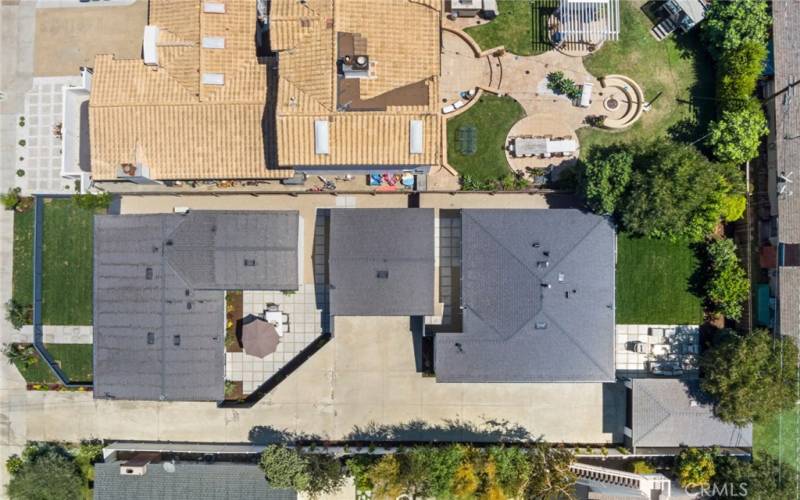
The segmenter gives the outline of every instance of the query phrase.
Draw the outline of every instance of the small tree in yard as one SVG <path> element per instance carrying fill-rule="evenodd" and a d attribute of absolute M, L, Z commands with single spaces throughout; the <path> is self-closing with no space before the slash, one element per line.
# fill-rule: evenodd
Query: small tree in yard
<path fill-rule="evenodd" d="M 20 330 L 24 326 L 30 322 L 31 307 L 22 304 L 12 298 L 6 304 L 6 318 L 16 330 Z"/>
<path fill-rule="evenodd" d="M 747 200 L 745 196 L 740 194 L 730 194 L 722 197 L 721 212 L 722 219 L 728 222 L 733 222 L 742 218 L 746 209 L 747 204 Z"/>
<path fill-rule="evenodd" d="M 736 49 L 725 52 L 718 64 L 718 83 L 717 94 L 721 105 L 725 109 L 739 109 L 750 101 L 756 88 L 758 80 L 764 69 L 764 62 L 767 57 L 767 47 L 763 42 L 747 41 Z"/>
<path fill-rule="evenodd" d="M 712 55 L 718 60 L 725 52 L 735 50 L 748 41 L 764 44 L 768 37 L 771 20 L 766 0 L 738 0 L 736 1 L 715 1 L 710 3 L 703 26 L 703 36 L 708 43 L 708 47 Z"/>
<path fill-rule="evenodd" d="M 581 183 L 581 191 L 590 209 L 596 213 L 603 214 L 613 214 L 628 185 L 632 174 L 634 158 L 632 153 L 616 146 L 608 148 L 592 148 L 586 159 L 582 161 L 583 169 Z"/>
<path fill-rule="evenodd" d="M 79 500 L 84 498 L 84 491 L 85 481 L 75 463 L 71 459 L 55 453 L 45 453 L 28 461 L 24 461 L 16 470 L 8 484 L 6 490 L 9 498 L 13 500 Z"/>
<path fill-rule="evenodd" d="M 574 456 L 568 449 L 553 447 L 545 443 L 538 443 L 529 451 L 528 474 L 529 480 L 525 487 L 524 498 L 549 498 L 570 497 L 570 491 L 576 482 L 576 475 L 570 470 L 570 466 L 574 461 Z"/>
<path fill-rule="evenodd" d="M 291 488 L 305 493 L 312 497 L 336 492 L 341 488 L 344 478 L 341 465 L 336 457 L 322 453 L 309 453 L 305 454 L 295 449 L 280 445 L 270 445 L 264 451 L 261 457 L 260 466 L 271 486 L 282 488 Z"/>
<path fill-rule="evenodd" d="M 718 239 L 712 241 L 707 247 L 709 276 L 705 289 L 707 301 L 714 311 L 734 320 L 739 320 L 743 312 L 743 302 L 748 298 L 750 291 L 750 283 L 746 272 L 737 257 L 735 244 L 731 240 L 725 239 Z"/>
<path fill-rule="evenodd" d="M 740 426 L 765 420 L 781 411 L 794 407 L 798 380 L 796 365 L 798 357 L 798 347 L 791 338 L 779 336 L 774 338 L 765 330 L 756 330 L 746 335 L 739 335 L 731 331 L 720 332 L 718 343 L 703 354 L 699 364 L 705 375 L 701 383 L 702 389 L 714 399 L 716 415 L 723 420 Z"/>
<path fill-rule="evenodd" d="M 759 102 L 754 98 L 737 110 L 723 110 L 720 120 L 712 122 L 709 126 L 710 130 L 707 142 L 717 160 L 730 163 L 741 164 L 757 156 L 761 140 L 769 131 L 766 118 Z"/>
<path fill-rule="evenodd" d="M 735 500 L 745 497 L 756 500 L 789 499 L 796 499 L 796 473 L 789 465 L 763 452 L 756 453 L 752 461 L 745 460 L 728 455 L 721 455 L 716 458 L 715 463 L 716 473 L 713 480 L 718 485 L 729 485 L 729 490 L 714 497 L 722 500 Z"/>
<path fill-rule="evenodd" d="M 20 364 L 25 367 L 28 367 L 38 362 L 38 357 L 32 345 L 15 344 L 4 344 L 2 351 L 3 354 L 11 364 Z"/>
<path fill-rule="evenodd" d="M 694 448 L 687 448 L 682 450 L 676 459 L 676 472 L 680 485 L 685 488 L 690 487 L 708 486 L 715 474 L 715 463 L 714 461 L 715 453 L 710 450 Z"/>
<path fill-rule="evenodd" d="M 576 85 L 574 81 L 566 77 L 563 72 L 559 71 L 552 72 L 547 75 L 547 88 L 559 95 L 565 95 L 571 100 L 576 100 L 581 97 L 582 90 Z"/>
<path fill-rule="evenodd" d="M 22 189 L 18 188 L 10 188 L 4 195 L 0 195 L 0 199 L 3 205 L 6 210 L 14 210 L 21 201 L 20 193 Z"/>

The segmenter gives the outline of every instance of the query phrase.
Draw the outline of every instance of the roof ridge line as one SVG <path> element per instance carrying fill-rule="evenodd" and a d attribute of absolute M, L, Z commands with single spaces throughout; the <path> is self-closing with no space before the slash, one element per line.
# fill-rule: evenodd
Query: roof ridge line
<path fill-rule="evenodd" d="M 542 282 L 551 274 L 556 271 L 556 267 L 570 256 L 581 244 L 584 241 L 600 227 L 601 222 L 606 221 L 605 217 L 600 217 L 597 223 L 588 230 L 586 232 L 579 240 L 574 243 L 571 249 L 567 252 L 559 259 L 555 262 L 549 271 L 545 272 L 542 276 Z"/>
<path fill-rule="evenodd" d="M 545 312 L 541 312 L 540 315 L 545 317 L 551 321 L 562 333 L 567 338 L 572 342 L 575 347 L 580 351 L 598 368 L 599 368 L 600 372 L 606 375 L 609 375 L 603 367 L 597 362 L 592 355 L 588 353 L 580 343 L 575 340 L 571 334 L 558 323 L 558 322 Z M 610 374 L 610 378 L 614 379 L 614 370 L 612 367 L 612 373 Z"/>
<path fill-rule="evenodd" d="M 646 437 L 652 433 L 664 423 L 668 419 L 674 414 L 668 410 L 661 402 L 660 399 L 655 396 L 643 386 L 639 386 L 639 390 L 643 392 L 648 395 L 653 402 L 661 409 L 664 415 L 659 421 L 658 423 L 653 426 L 646 432 L 641 436 L 637 436 L 636 442 Z M 633 421 L 632 425 L 636 425 Z"/>

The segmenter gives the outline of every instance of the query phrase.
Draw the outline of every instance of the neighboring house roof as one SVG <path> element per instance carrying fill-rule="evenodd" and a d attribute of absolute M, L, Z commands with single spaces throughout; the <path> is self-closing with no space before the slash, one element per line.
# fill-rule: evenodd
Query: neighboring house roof
<path fill-rule="evenodd" d="M 462 210 L 461 298 L 463 318 L 463 333 L 436 333 L 434 367 L 438 382 L 602 382 L 614 380 L 615 231 L 608 219 L 576 210 L 549 209 L 545 210 Z"/>
<path fill-rule="evenodd" d="M 200 0 L 150 0 L 149 24 L 159 29 L 156 42 L 157 65 L 145 65 L 143 60 L 117 60 L 109 55 L 100 55 L 95 59 L 93 85 L 89 108 L 92 177 L 97 180 L 116 179 L 122 164 L 149 166 L 151 179 L 168 179 L 286 178 L 292 175 L 291 169 L 275 169 L 272 130 L 264 125 L 267 96 L 267 65 L 259 63 L 254 46 L 256 33 L 256 0 L 226 0 L 224 13 L 206 13 Z M 200 83 L 206 74 L 222 74 L 224 83 L 220 85 Z M 203 48 L 208 38 L 224 39 L 223 48 Z"/>
<path fill-rule="evenodd" d="M 345 316 L 420 316 L 433 314 L 434 298 L 434 209 L 331 209 L 330 224 L 329 277 L 331 314 Z"/>
<path fill-rule="evenodd" d="M 428 165 L 440 163 L 441 145 L 441 122 L 438 99 L 440 2 L 425 0 L 376 0 L 368 2 L 347 0 L 312 0 L 302 3 L 291 0 L 273 0 L 270 13 L 270 37 L 272 49 L 279 51 L 278 89 L 276 127 L 279 166 L 346 165 Z M 345 55 L 368 55 L 373 64 L 368 78 L 348 79 L 340 78 L 338 64 Z M 329 122 L 328 149 L 326 153 L 317 153 L 314 146 L 315 122 Z M 412 122 L 422 122 L 422 150 L 413 154 L 410 148 Z"/>
<path fill-rule="evenodd" d="M 784 244 L 800 244 L 800 189 L 796 188 L 800 173 L 800 123 L 800 96 L 796 86 L 772 100 L 775 115 L 774 132 L 774 149 L 777 163 L 775 172 L 795 183 L 787 183 L 784 194 L 779 195 L 777 204 L 778 218 L 778 240 Z M 796 0 L 772 2 L 774 57 L 774 81 L 775 91 L 781 91 L 791 84 L 795 84 L 800 74 L 800 2 Z M 777 328 L 779 332 L 797 339 L 800 335 L 800 295 L 797 291 L 800 287 L 800 266 L 779 262 L 779 286 L 778 295 L 779 311 Z"/>
<path fill-rule="evenodd" d="M 181 462 L 175 463 L 175 472 L 167 472 L 161 463 L 148 464 L 145 475 L 120 475 L 120 461 L 95 464 L 94 500 L 161 499 L 228 500 L 250 499 L 257 500 L 294 500 L 298 497 L 296 491 L 269 487 L 263 472 L 257 465 L 251 464 L 221 463 L 191 463 Z"/>
<path fill-rule="evenodd" d="M 96 216 L 94 229 L 94 395 L 98 398 L 157 400 L 222 400 L 224 393 L 224 289 L 284 289 L 297 286 L 297 212 L 191 212 L 187 214 Z M 244 259 L 256 261 L 254 266 L 244 266 Z M 287 248 L 292 240 L 295 246 L 293 251 Z"/>
<path fill-rule="evenodd" d="M 655 379 L 644 378 L 632 380 L 632 443 L 634 447 L 671 447 L 686 446 L 701 447 L 712 446 L 735 447 L 752 447 L 752 425 L 738 427 L 723 422 L 714 416 L 712 405 L 699 402 L 705 399 L 700 392 L 697 381 L 689 381 L 671 378 Z"/>

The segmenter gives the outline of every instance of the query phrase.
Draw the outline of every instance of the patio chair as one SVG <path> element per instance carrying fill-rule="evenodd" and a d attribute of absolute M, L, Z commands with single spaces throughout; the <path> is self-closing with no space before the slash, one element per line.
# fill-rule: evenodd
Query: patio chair
<path fill-rule="evenodd" d="M 633 352 L 637 353 L 642 354 L 646 353 L 646 346 L 644 342 L 638 341 L 631 341 L 627 343 L 628 349 Z"/>
<path fill-rule="evenodd" d="M 289 333 L 290 331 L 290 323 L 289 314 L 285 312 L 282 312 L 283 325 L 284 333 Z"/>

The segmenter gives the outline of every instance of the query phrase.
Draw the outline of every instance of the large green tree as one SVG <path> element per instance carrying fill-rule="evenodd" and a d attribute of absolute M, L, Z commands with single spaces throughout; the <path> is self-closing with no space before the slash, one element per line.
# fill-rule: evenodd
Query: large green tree
<path fill-rule="evenodd" d="M 565 448 L 553 447 L 544 443 L 538 443 L 529 450 L 528 475 L 529 479 L 524 489 L 524 498 L 544 499 L 549 498 L 570 498 L 572 489 L 576 480 L 575 474 L 570 470 L 570 466 L 574 461 L 574 454 Z"/>
<path fill-rule="evenodd" d="M 726 330 L 718 334 L 718 342 L 705 352 L 699 362 L 703 371 L 702 389 L 714 399 L 716 415 L 723 420 L 738 425 L 743 425 L 764 420 L 779 412 L 794 407 L 798 377 L 796 367 L 798 356 L 797 344 L 789 337 L 773 336 L 765 330 L 756 330 L 749 334 L 741 335 Z"/>
<path fill-rule="evenodd" d="M 723 109 L 739 109 L 748 103 L 756 90 L 757 82 L 764 69 L 764 62 L 767 57 L 767 49 L 765 43 L 750 41 L 746 41 L 736 49 L 725 52 L 718 64 L 718 72 L 717 95 Z"/>
<path fill-rule="evenodd" d="M 617 209 L 618 217 L 626 230 L 636 235 L 657 238 L 684 239 L 699 241 L 712 232 L 721 219 L 723 198 L 734 190 L 734 186 L 742 184 L 741 175 L 728 165 L 713 163 L 707 159 L 693 146 L 667 141 L 661 141 L 644 145 L 635 152 L 635 165 L 627 191 Z"/>
<path fill-rule="evenodd" d="M 717 494 L 715 498 L 722 500 L 738 500 L 745 497 L 752 500 L 795 500 L 797 493 L 796 472 L 788 465 L 764 453 L 757 453 L 750 461 L 728 455 L 721 455 L 716 458 L 716 473 L 712 482 L 717 485 Z"/>
<path fill-rule="evenodd" d="M 11 478 L 7 486 L 7 496 L 13 500 L 79 500 L 84 498 L 84 491 L 85 481 L 74 461 L 67 457 L 54 453 L 46 453 L 22 464 Z"/>
<path fill-rule="evenodd" d="M 695 448 L 685 448 L 676 456 L 675 469 L 679 482 L 682 487 L 696 487 L 709 485 L 715 473 L 714 453 L 710 450 Z"/>
<path fill-rule="evenodd" d="M 619 201 L 626 190 L 632 174 L 634 158 L 632 153 L 620 146 L 591 148 L 586 159 L 582 160 L 582 170 L 581 191 L 590 209 L 596 213 L 605 214 L 614 214 Z"/>
<path fill-rule="evenodd" d="M 743 312 L 743 304 L 750 294 L 750 284 L 747 274 L 736 253 L 736 247 L 732 240 L 726 239 L 717 239 L 710 242 L 707 247 L 707 267 L 709 275 L 705 287 L 706 297 L 710 306 L 714 311 L 734 320 L 739 320 Z"/>
<path fill-rule="evenodd" d="M 709 135 L 707 143 L 718 161 L 742 164 L 758 155 L 758 151 L 762 138 L 767 135 L 769 131 L 766 117 L 757 98 L 751 98 L 748 103 L 735 110 L 726 109 L 722 113 L 719 120 L 712 122 L 709 126 Z"/>
<path fill-rule="evenodd" d="M 344 480 L 344 471 L 338 459 L 330 454 L 313 452 L 305 453 L 297 449 L 281 445 L 269 445 L 261 455 L 260 466 L 268 481 L 272 486 L 280 488 L 291 488 L 305 493 L 312 497 L 336 492 L 342 487 Z"/>
<path fill-rule="evenodd" d="M 765 44 L 768 37 L 771 20 L 768 10 L 768 6 L 766 0 L 738 0 L 734 1 L 718 1 L 710 2 L 703 28 L 703 34 L 712 55 L 719 60 L 726 51 L 735 50 L 748 41 Z"/>

